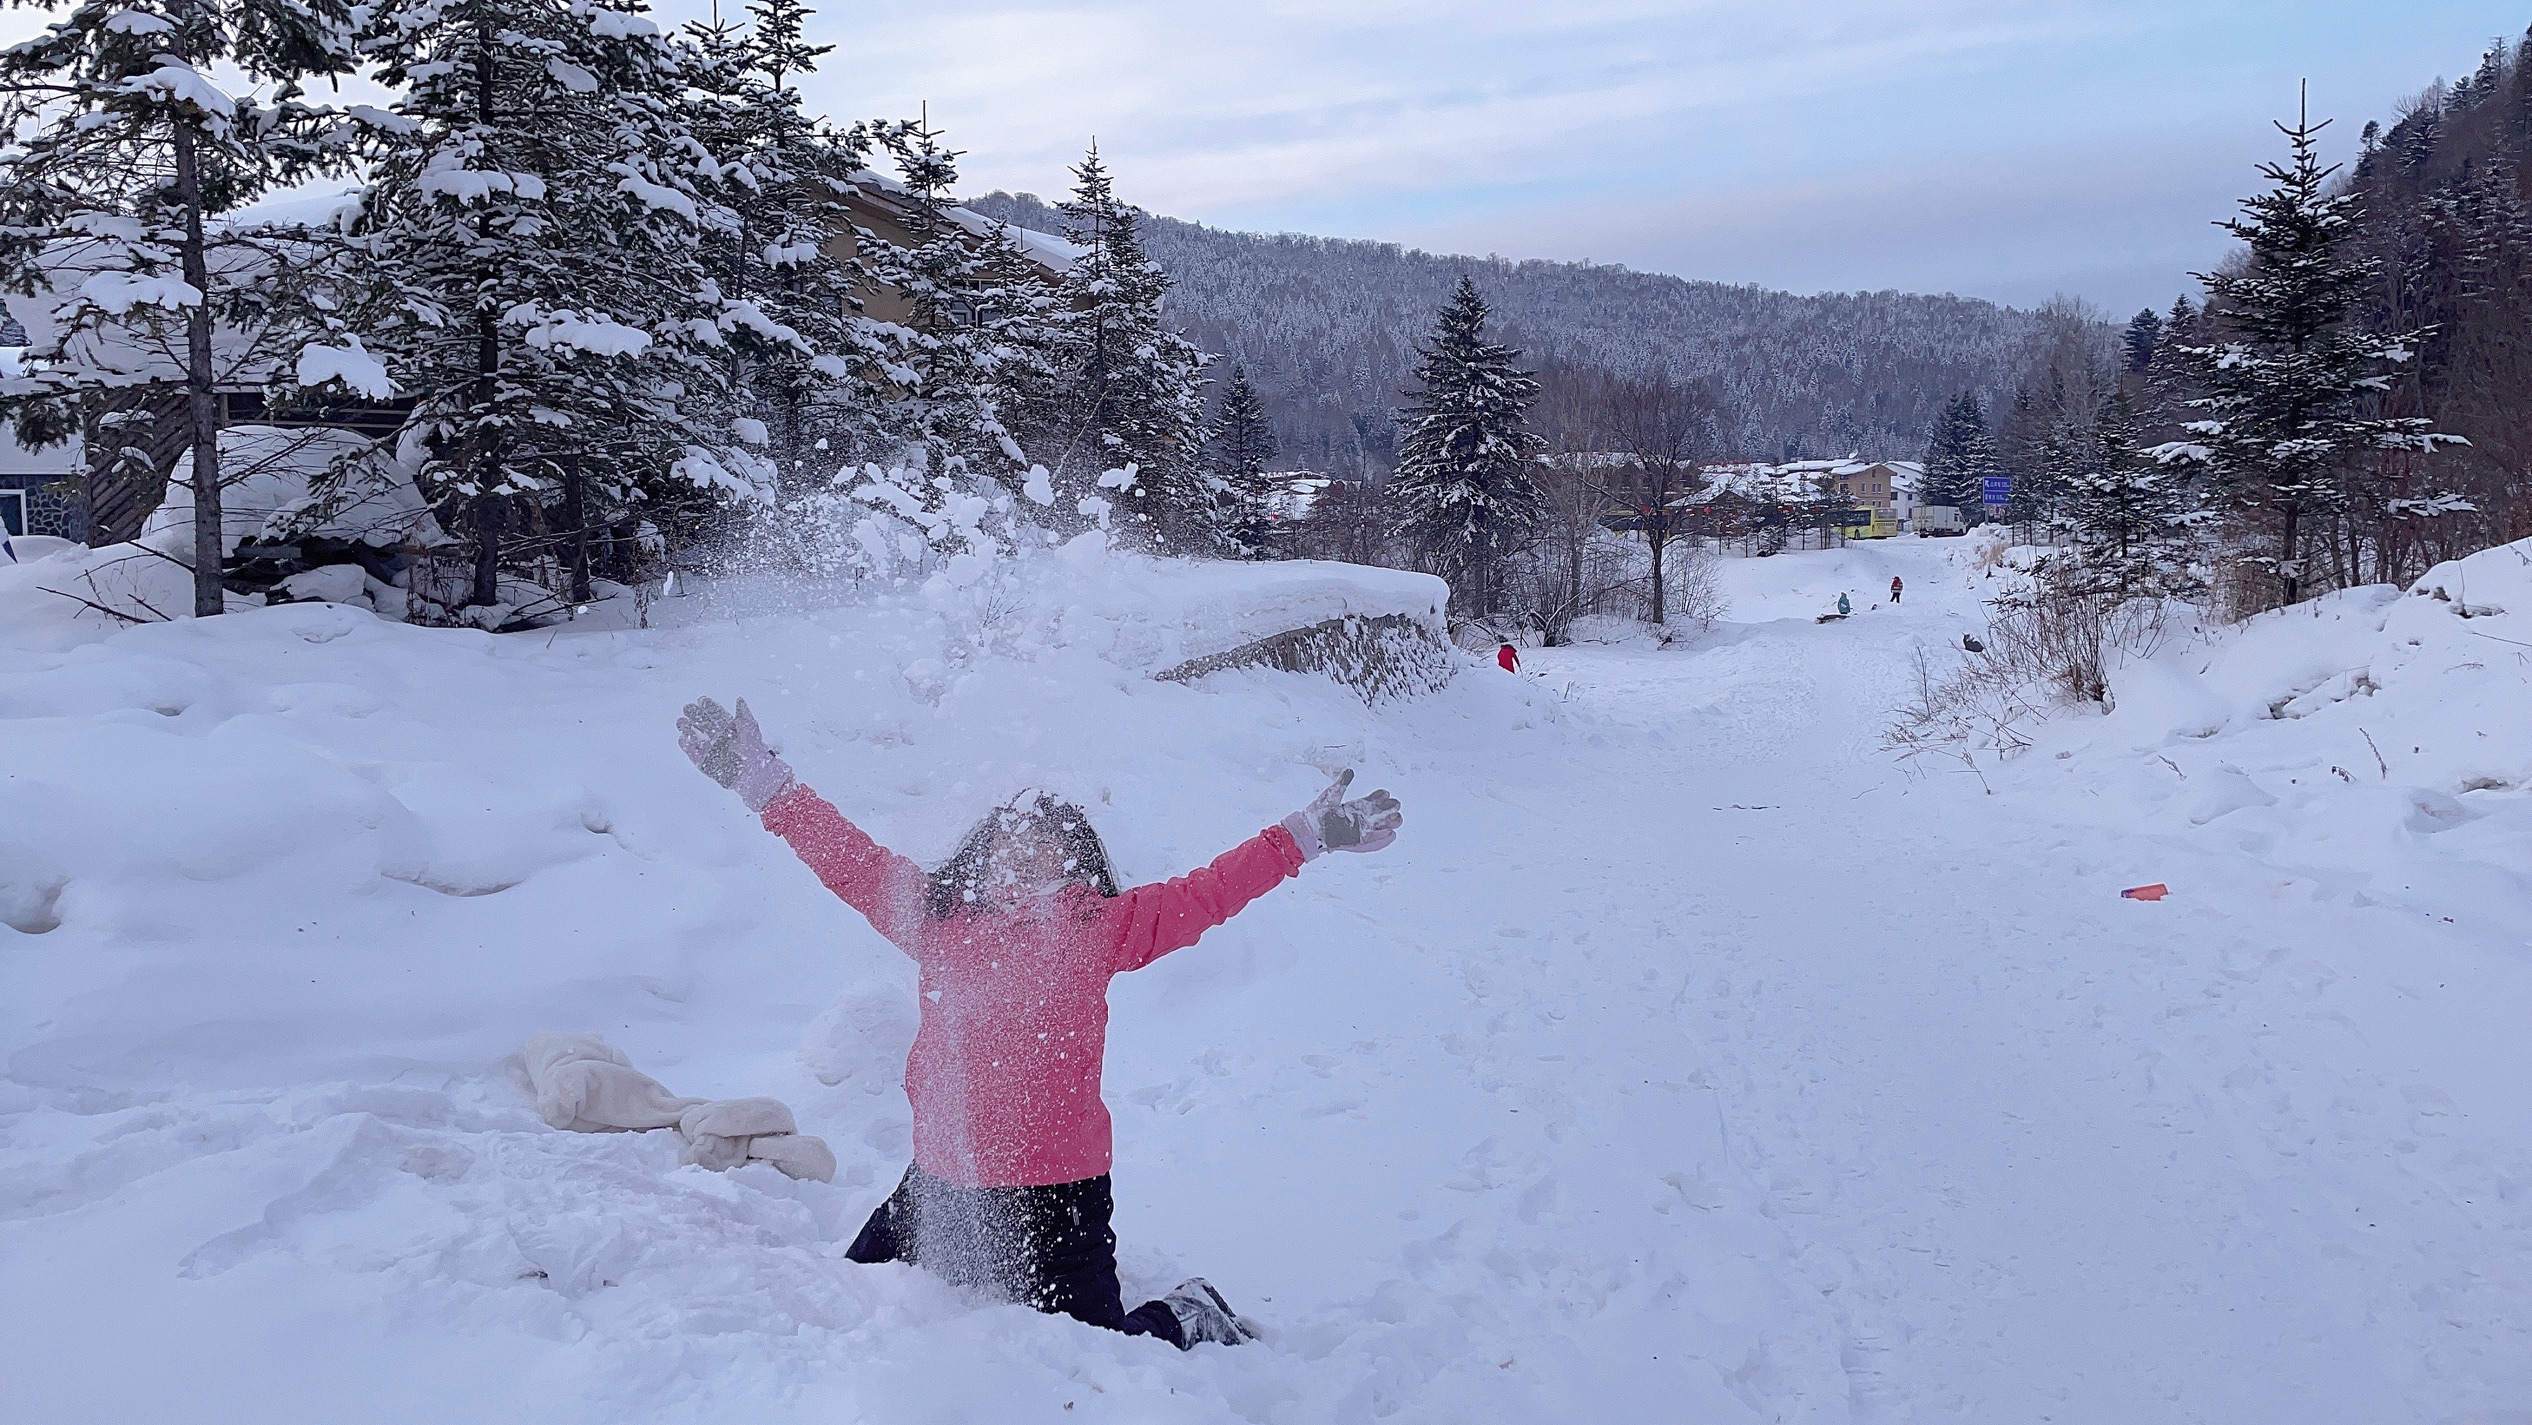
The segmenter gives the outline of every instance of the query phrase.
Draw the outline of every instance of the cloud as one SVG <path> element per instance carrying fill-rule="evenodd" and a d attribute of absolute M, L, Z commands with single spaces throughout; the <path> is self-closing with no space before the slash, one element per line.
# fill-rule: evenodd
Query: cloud
<path fill-rule="evenodd" d="M 2312 80 L 2316 112 L 2345 118 L 2331 138 L 2344 155 L 2359 125 L 2438 75 L 2468 71 L 2488 36 L 2520 33 L 2517 0 L 1765 0 L 934 0 L 918 7 L 827 5 L 808 30 L 836 48 L 802 84 L 813 105 L 838 119 L 911 116 L 923 104 L 964 154 L 963 188 L 1057 192 L 1095 134 L 1128 198 L 1157 211 L 1233 227 L 1370 237 L 1510 256 L 1596 258 L 1664 271 L 1816 291 L 1896 286 L 2025 301 L 2062 289 L 2121 306 L 2162 300 L 2225 250 L 2207 223 L 2256 183 L 2251 166 L 2277 150 L 2268 120 L 2291 110 L 2298 80 Z M 667 0 L 657 10 L 671 24 L 704 17 L 712 0 Z M 41 15 L 0 15 L 0 39 L 32 33 Z"/>
<path fill-rule="evenodd" d="M 2248 172 L 2209 174 L 2192 170 L 2188 144 L 2171 137 L 2146 147 L 2027 151 L 1890 168 L 1838 168 L 1802 177 L 1755 177 L 1671 195 L 1622 195 L 1492 206 L 1419 227 L 1404 240 L 1445 251 L 1543 252 L 1798 291 L 1887 289 L 1958 293 L 2029 305 L 2060 291 L 2086 295 L 2124 310 L 2162 304 L 2192 285 L 2186 274 L 2219 261 L 2230 242 L 2209 220 L 2228 214 Z M 1575 248 L 1576 232 L 1588 233 L 1589 247 Z"/>
<path fill-rule="evenodd" d="M 2509 0 L 1943 0 L 1749 0 L 1402 3 L 947 0 L 936 5 L 819 18 L 845 46 L 808 89 L 836 114 L 908 114 L 922 101 L 965 149 L 965 187 L 1060 191 L 1084 144 L 1096 134 L 1127 196 L 1155 210 L 1228 226 L 1376 237 L 1518 256 L 1593 257 L 1683 273 L 1815 290 L 1897 285 L 2024 300 L 2066 287 L 2115 303 L 2164 299 L 2224 249 L 2211 228 L 2275 144 L 2266 120 L 2290 108 L 2297 79 L 2312 77 L 2324 108 L 2360 122 L 2435 75 L 2467 69 L 2484 37 L 2520 25 Z"/>
<path fill-rule="evenodd" d="M 970 186 L 1051 186 L 1091 133 L 1130 172 L 1137 196 L 1154 208 L 1182 212 L 1250 210 L 1337 193 L 1439 193 L 1552 171 L 1616 182 L 1694 133 L 1696 115 L 1800 103 L 1823 92 L 2095 32 L 2106 22 L 2080 8 L 2037 0 L 1956 0 L 1932 4 L 1657 4 L 1636 0 L 1577 0 L 1571 4 L 1333 4 L 1315 0 L 1264 0 L 1256 5 L 1156 4 L 1067 5 L 948 3 L 859 29 L 850 74 L 811 92 L 906 110 L 919 101 L 969 145 Z"/>

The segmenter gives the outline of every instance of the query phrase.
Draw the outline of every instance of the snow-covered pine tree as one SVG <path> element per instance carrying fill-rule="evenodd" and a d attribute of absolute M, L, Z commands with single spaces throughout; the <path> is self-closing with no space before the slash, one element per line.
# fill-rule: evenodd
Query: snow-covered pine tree
<path fill-rule="evenodd" d="M 1047 313 L 1056 303 L 1053 284 L 1019 251 L 1004 224 L 981 222 L 952 204 L 958 153 L 945 147 L 927 118 L 882 132 L 900 173 L 905 243 L 872 242 L 870 280 L 905 297 L 908 318 L 887 332 L 898 389 L 885 420 L 890 434 L 921 452 L 919 467 L 890 475 L 907 497 L 928 509 L 955 493 L 1019 495 L 1042 507 L 1054 503 L 1055 492 L 1019 442 L 1019 413 L 1053 386 Z M 1059 520 L 1080 516 L 1076 508 L 1057 512 Z"/>
<path fill-rule="evenodd" d="M 1274 504 L 1275 489 L 1267 471 L 1278 450 L 1272 422 L 1243 366 L 1234 366 L 1215 419 L 1211 447 L 1211 471 L 1215 484 L 1214 527 L 1226 550 L 1238 558 L 1265 558 L 1271 550 L 1276 527 Z"/>
<path fill-rule="evenodd" d="M 2027 386 L 2017 393 L 2014 427 L 2018 435 L 2011 493 L 2005 513 L 2011 523 L 2032 528 L 2057 525 L 2075 476 L 2098 462 L 2093 446 L 2097 412 L 2083 410 L 2078 401 L 2070 397 L 2062 373 L 2051 371 L 2037 391 Z"/>
<path fill-rule="evenodd" d="M 267 378 L 309 334 L 291 319 L 292 265 L 272 235 L 223 226 L 217 220 L 275 185 L 298 180 L 348 157 L 337 117 L 304 101 L 300 82 L 354 67 L 349 6 L 337 0 L 90 0 L 40 6 L 59 15 L 40 35 L 0 51 L 0 118 L 12 140 L 0 157 L 0 270 L 9 289 L 29 299 L 31 347 L 26 368 L 0 391 L 29 444 L 51 444 L 83 432 L 92 443 L 122 443 L 125 460 L 149 461 L 142 421 L 161 395 L 181 398 L 192 455 L 194 614 L 223 611 L 218 385 Z M 248 81 L 248 97 L 225 94 L 205 72 L 221 65 Z"/>
<path fill-rule="evenodd" d="M 706 150 L 703 253 L 730 365 L 729 384 L 747 436 L 760 435 L 786 495 L 819 483 L 874 437 L 882 398 L 869 377 L 890 355 L 877 324 L 857 313 L 854 292 L 859 275 L 832 243 L 849 219 L 844 199 L 848 179 L 868 161 L 869 135 L 860 127 L 840 131 L 806 112 L 796 81 L 835 47 L 807 43 L 804 29 L 812 11 L 798 0 L 756 0 L 747 27 L 719 18 L 686 28 L 697 54 L 690 68 L 690 126 Z"/>
<path fill-rule="evenodd" d="M 1973 392 L 1962 391 L 1939 415 L 1924 458 L 1926 472 L 1922 503 L 1959 508 L 1965 518 L 1974 521 L 1980 514 L 1984 480 L 1999 471 L 1984 409 Z"/>
<path fill-rule="evenodd" d="M 2119 599 L 2177 594 L 2188 589 L 2196 514 L 2186 474 L 2140 453 L 2138 416 L 2127 392 L 2112 394 L 2066 483 L 2060 508 L 2061 531 L 2069 547 L 2056 582 L 2062 589 Z"/>
<path fill-rule="evenodd" d="M 2161 337 L 2164 319 L 2150 307 L 2141 310 L 2131 319 L 2122 338 L 2127 373 L 2140 377 L 2150 368 Z"/>
<path fill-rule="evenodd" d="M 1484 330 L 1491 312 L 1472 280 L 1464 276 L 1438 317 L 1432 336 L 1418 350 L 1414 390 L 1398 418 L 1403 429 L 1398 465 L 1388 484 L 1394 536 L 1402 540 L 1421 563 L 1448 579 L 1466 610 L 1482 620 L 1496 612 L 1496 573 L 1501 561 L 1527 543 L 1545 515 L 1544 497 L 1529 457 L 1540 441 L 1526 429 L 1526 412 L 1540 390 L 1535 377 L 1517 367 L 1518 351 L 1487 341 Z"/>
<path fill-rule="evenodd" d="M 2154 356 L 2149 368 L 2149 384 L 2162 383 L 2167 384 L 2187 368 L 2190 362 L 2185 349 L 2202 343 L 2202 325 L 2200 308 L 2185 294 L 2176 299 L 2170 311 L 2164 316 Z"/>
<path fill-rule="evenodd" d="M 2517 42 L 2512 68 L 2514 83 L 2513 111 L 2508 117 L 2515 136 L 2519 142 L 2532 142 L 2532 28 L 2528 28 L 2525 36 Z"/>
<path fill-rule="evenodd" d="M 720 490 L 764 495 L 769 473 L 730 444 L 719 304 L 700 262 L 697 193 L 703 151 L 684 123 L 686 81 L 679 48 L 639 13 L 575 0 L 397 0 L 377 10 L 362 45 L 381 82 L 400 91 L 352 231 L 372 275 L 377 345 L 415 405 L 399 438 L 418 457 L 423 490 L 475 544 L 468 604 L 497 611 L 503 538 L 539 517 L 552 496 L 612 514 Z"/>
<path fill-rule="evenodd" d="M 1057 489 L 1067 496 L 1109 501 L 1138 536 L 1165 550 L 1203 549 L 1212 491 L 1200 465 L 1204 436 L 1203 373 L 1210 357 L 1164 320 L 1163 301 L 1172 282 L 1143 252 L 1135 211 L 1116 198 L 1111 178 L 1094 144 L 1075 172 L 1076 188 L 1061 208 L 1069 237 L 1082 250 L 1060 282 L 1060 304 L 1054 313 L 1054 357 L 1061 384 L 1049 430 Z"/>
<path fill-rule="evenodd" d="M 2351 196 L 2331 191 L 2332 169 L 2318 160 L 2316 123 L 2278 124 L 2290 143 L 2289 161 L 2260 165 L 2270 189 L 2241 203 L 2242 215 L 2221 225 L 2248 246 L 2248 261 L 2239 269 L 2198 275 L 2208 292 L 2209 339 L 2183 349 L 2201 393 L 2186 403 L 2201 417 L 2188 423 L 2186 438 L 2157 447 L 2158 460 L 2202 465 L 2217 497 L 2264 534 L 2271 551 L 2252 560 L 2272 576 L 2279 604 L 2297 603 L 2307 592 L 2304 539 L 2316 524 L 2326 529 L 2348 506 L 2348 464 L 2365 451 L 2405 451 L 2424 456 L 2453 441 L 2426 418 L 2370 415 L 2372 400 L 2392 386 L 2391 372 L 2411 359 L 2418 332 L 2367 330 L 2361 304 L 2380 274 L 2378 261 L 2351 250 L 2360 214 Z"/>

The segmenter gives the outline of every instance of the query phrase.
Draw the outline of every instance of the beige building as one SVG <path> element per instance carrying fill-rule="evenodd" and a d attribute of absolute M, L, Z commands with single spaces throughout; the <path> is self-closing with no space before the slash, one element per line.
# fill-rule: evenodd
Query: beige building
<path fill-rule="evenodd" d="M 1804 463 L 1784 469 L 1800 471 L 1817 480 L 1824 493 L 1857 509 L 1871 512 L 1871 525 L 1851 527 L 1855 537 L 1887 537 L 1902 531 L 1911 512 L 1919 466 L 1909 462 L 1879 461 L 1867 462 L 1851 456 L 1845 461 Z"/>
<path fill-rule="evenodd" d="M 845 207 L 854 225 L 879 241 L 903 248 L 914 244 L 905 187 L 877 173 L 866 170 L 853 176 Z M 1022 254 L 1039 264 L 1051 278 L 1067 271 L 1078 248 L 1059 238 L 1029 229 L 1004 228 Z M 865 283 L 858 289 L 862 314 L 884 322 L 905 322 L 911 314 L 911 303 L 902 291 L 881 284 Z M 836 234 L 827 246 L 831 257 L 848 264 L 862 254 L 860 233 L 850 228 Z M 991 235 L 996 224 L 963 208 L 952 208 L 949 214 L 979 240 Z"/>

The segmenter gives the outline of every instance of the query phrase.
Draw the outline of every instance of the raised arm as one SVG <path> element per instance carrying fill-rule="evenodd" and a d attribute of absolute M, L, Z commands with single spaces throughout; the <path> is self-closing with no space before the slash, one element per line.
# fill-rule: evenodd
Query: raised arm
<path fill-rule="evenodd" d="M 1205 933 L 1299 870 L 1306 857 L 1290 832 L 1280 825 L 1271 827 L 1187 875 L 1126 890 L 1107 910 L 1106 917 L 1116 936 L 1113 967 L 1119 972 L 1137 969 L 1174 950 L 1192 945 Z"/>
<path fill-rule="evenodd" d="M 678 722 L 680 746 L 701 771 L 738 794 L 769 830 L 782 837 L 830 890 L 864 915 L 881 935 L 904 949 L 923 912 L 924 875 L 914 863 L 881 847 L 811 789 L 796 782 L 789 767 L 765 743 L 755 719 L 742 699 L 734 715 L 707 697 L 687 706 Z"/>
<path fill-rule="evenodd" d="M 766 829 L 783 838 L 826 887 L 864 916 L 881 935 L 902 947 L 922 916 L 927 877 L 914 862 L 879 845 L 807 786 L 795 783 L 764 808 L 762 819 Z"/>
<path fill-rule="evenodd" d="M 1310 805 L 1188 875 L 1127 891 L 1109 911 L 1110 924 L 1117 928 L 1116 971 L 1138 969 L 1165 954 L 1190 945 L 1310 861 L 1330 850 L 1375 851 L 1393 842 L 1403 818 L 1398 803 L 1384 790 L 1348 802 L 1344 796 L 1354 774 L 1349 770 L 1339 775 Z"/>

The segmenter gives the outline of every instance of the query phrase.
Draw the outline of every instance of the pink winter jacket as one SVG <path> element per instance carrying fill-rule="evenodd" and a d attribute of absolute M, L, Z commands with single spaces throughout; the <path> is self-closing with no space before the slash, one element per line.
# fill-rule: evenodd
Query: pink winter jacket
<path fill-rule="evenodd" d="M 914 1160 L 931 1176 L 968 1187 L 1063 1184 L 1106 1174 L 1113 1160 L 1111 1121 L 1100 1094 L 1109 979 L 1186 946 L 1298 870 L 1304 859 L 1290 832 L 1273 826 L 1190 874 L 1107 897 L 1075 884 L 1020 910 L 933 918 L 925 910 L 928 876 L 914 863 L 881 847 L 806 786 L 795 786 L 767 807 L 762 818 L 832 890 L 920 966 L 920 1023 L 904 1082 L 913 1110 Z"/>

